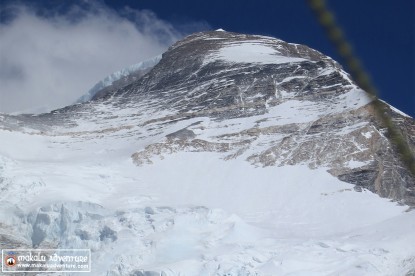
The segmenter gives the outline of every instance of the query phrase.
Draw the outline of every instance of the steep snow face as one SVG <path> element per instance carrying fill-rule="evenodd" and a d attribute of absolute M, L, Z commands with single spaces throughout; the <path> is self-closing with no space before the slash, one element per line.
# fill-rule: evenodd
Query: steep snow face
<path fill-rule="evenodd" d="M 97 83 L 84 95 L 79 98 L 75 103 L 80 103 L 85 102 L 91 100 L 95 96 L 97 92 L 111 85 L 115 82 L 134 73 L 147 72 L 157 64 L 161 59 L 162 55 L 158 55 L 150 59 L 132 65 L 119 71 L 113 73 Z"/>
<path fill-rule="evenodd" d="M 93 100 L 37 116 L 0 116 L 0 237 L 3 248 L 90 248 L 92 252 L 92 274 L 97 275 L 269 275 L 404 275 L 415 270 L 415 213 L 405 205 L 381 197 L 369 191 L 410 203 L 411 181 L 372 111 L 372 99 L 355 85 L 336 63 L 312 49 L 266 37 L 241 35 L 218 31 L 193 35 L 171 47 L 155 67 L 126 86 L 109 85 L 109 94 L 96 95 Z M 409 138 L 414 121 L 389 109 Z M 281 63 L 280 57 L 300 59 Z"/>

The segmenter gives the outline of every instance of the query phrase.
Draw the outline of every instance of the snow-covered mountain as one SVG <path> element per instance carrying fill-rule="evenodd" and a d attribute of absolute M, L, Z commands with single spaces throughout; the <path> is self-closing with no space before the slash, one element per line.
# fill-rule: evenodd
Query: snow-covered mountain
<path fill-rule="evenodd" d="M 92 252 L 92 275 L 412 275 L 415 271 L 415 214 L 411 209 L 415 204 L 415 179 L 401 162 L 394 145 L 389 141 L 386 129 L 375 115 L 372 98 L 356 86 L 340 65 L 330 58 L 310 48 L 269 37 L 216 31 L 193 34 L 171 46 L 146 74 L 129 78 L 127 73 L 122 84 L 113 84 L 91 94 L 91 100 L 41 115 L 0 116 L 0 187 L 1 193 L 0 238 L 1 248 L 90 248 Z M 415 147 L 415 121 L 385 103 L 384 107 L 402 133 L 413 151 Z"/>

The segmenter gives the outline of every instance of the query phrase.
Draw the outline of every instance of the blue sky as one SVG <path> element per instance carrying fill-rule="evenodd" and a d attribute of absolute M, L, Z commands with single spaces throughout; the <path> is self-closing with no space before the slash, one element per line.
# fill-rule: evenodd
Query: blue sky
<path fill-rule="evenodd" d="M 21 1 L 23 6 L 30 6 L 29 13 L 39 18 L 48 18 L 47 22 L 53 25 L 52 19 L 64 15 L 65 21 L 77 20 L 77 16 L 88 18 L 87 25 L 90 32 L 94 32 L 94 26 L 99 26 L 92 19 L 97 14 L 91 6 L 104 11 L 100 13 L 102 23 L 121 28 L 125 27 L 119 19 L 125 19 L 134 24 L 140 31 L 124 40 L 131 44 L 144 39 L 149 47 L 142 48 L 140 54 L 130 56 L 124 53 L 119 62 L 115 60 L 107 65 L 97 64 L 96 74 L 86 75 L 91 78 L 92 84 L 99 79 L 99 74 L 106 74 L 118 67 L 122 67 L 122 62 L 135 63 L 164 49 L 175 40 L 195 31 L 223 28 L 228 31 L 267 35 L 280 38 L 286 41 L 305 44 L 322 52 L 341 62 L 332 46 L 304 0 L 278 1 L 274 0 L 228 1 L 219 0 L 201 1 L 177 0 L 173 1 L 163 0 L 152 1 L 148 0 L 114 0 L 92 1 Z M 380 97 L 415 118 L 415 1 L 407 0 L 398 0 L 360 1 L 356 0 L 340 1 L 326 1 L 336 15 L 336 19 L 345 32 L 356 54 L 360 58 L 380 93 Z M 16 1 L 1 0 L 3 33 L 13 20 L 9 13 L 5 12 L 5 8 Z M 72 90 L 85 90 L 91 83 L 86 82 L 85 86 L 73 87 Z M 120 39 L 115 33 L 109 33 L 108 39 Z M 77 40 L 82 36 L 79 25 L 77 26 Z M 69 66 L 65 63 L 66 75 L 70 74 Z M 115 49 L 125 46 L 113 42 Z M 70 91 L 66 91 L 65 99 L 70 99 Z M 79 7 L 78 13 L 73 11 L 73 6 Z M 56 40 L 55 34 L 51 31 L 50 37 Z M 122 52 L 129 51 L 128 46 Z M 80 10 L 88 10 L 83 14 Z M 152 44 L 156 45 L 152 52 Z M 44 28 L 43 33 L 50 29 Z M 69 34 L 76 33 L 68 30 Z M 98 28 L 97 32 L 104 32 Z M 101 68 L 108 68 L 106 72 Z M 91 65 L 91 70 L 96 67 Z M 5 97 L 3 92 L 0 96 Z"/>

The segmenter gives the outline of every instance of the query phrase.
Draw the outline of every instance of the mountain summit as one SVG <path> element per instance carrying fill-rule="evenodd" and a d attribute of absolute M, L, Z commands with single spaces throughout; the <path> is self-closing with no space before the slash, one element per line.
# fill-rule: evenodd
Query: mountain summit
<path fill-rule="evenodd" d="M 415 271 L 415 249 L 411 245 L 415 239 L 415 213 L 406 211 L 415 205 L 415 179 L 404 166 L 382 123 L 375 115 L 373 98 L 359 88 L 336 61 L 309 47 L 263 36 L 239 34 L 219 30 L 193 34 L 171 46 L 162 56 L 135 75 L 124 74 L 121 79 L 91 90 L 87 101 L 42 115 L 0 115 L 0 183 L 2 206 L 0 236 L 3 248 L 91 248 L 93 275 L 276 275 L 314 273 L 319 275 L 349 273 L 355 275 L 409 275 Z M 385 103 L 385 109 L 403 134 L 411 149 L 415 149 L 415 120 Z M 19 229 L 18 234 L 10 234 L 10 229 Z"/>
<path fill-rule="evenodd" d="M 356 86 L 338 63 L 318 52 L 303 45 L 292 44 L 273 38 L 216 31 L 192 35 L 174 45 L 164 54 L 161 63 L 141 80 L 105 96 L 110 97 L 133 93 L 137 101 L 151 99 L 158 102 L 162 109 L 168 108 L 174 117 L 183 118 L 208 116 L 217 120 L 237 118 L 250 118 L 251 126 L 228 131 L 236 138 L 228 145 L 235 144 L 232 154 L 237 152 L 252 164 L 261 166 L 307 164 L 310 168 L 327 167 L 331 174 L 346 182 L 358 185 L 356 189 L 366 188 L 380 195 L 415 205 L 415 181 L 400 160 L 395 148 L 388 139 L 385 127 L 374 115 L 371 98 Z M 414 148 L 415 123 L 413 119 L 389 107 L 390 115 L 403 133 L 408 143 Z M 223 138 L 215 137 L 214 142 L 222 142 Z M 135 155 L 136 161 L 140 163 L 140 153 Z M 254 144 L 261 144 L 262 149 L 258 151 Z M 164 116 L 150 120 L 165 120 Z"/>

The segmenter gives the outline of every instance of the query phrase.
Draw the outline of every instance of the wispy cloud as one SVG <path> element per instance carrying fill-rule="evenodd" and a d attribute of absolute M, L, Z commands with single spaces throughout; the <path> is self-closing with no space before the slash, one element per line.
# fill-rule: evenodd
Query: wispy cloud
<path fill-rule="evenodd" d="M 99 80 L 113 72 L 127 66 L 152 57 L 162 52 L 175 41 L 183 36 L 184 32 L 167 22 L 160 19 L 150 11 L 143 10 L 139 11 L 128 8 L 116 12 L 104 6 L 90 5 L 86 8 L 74 6 L 64 12 L 43 14 L 39 13 L 36 9 L 21 5 L 8 8 L 8 15 L 13 14 L 12 19 L 0 24 L 0 112 L 15 112 L 38 109 L 49 110 L 70 104 L 89 89 Z M 194 31 L 208 28 L 207 23 L 190 23 Z"/>

